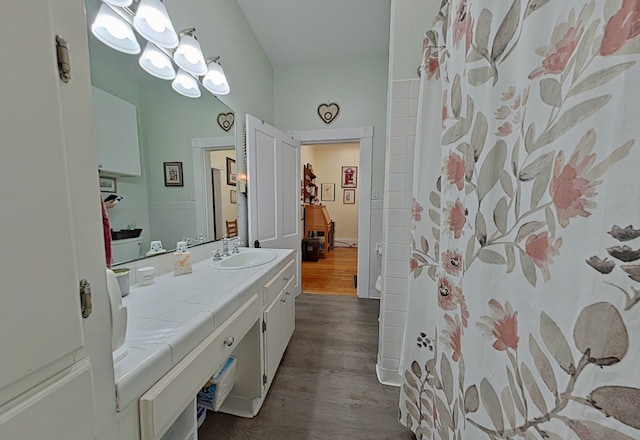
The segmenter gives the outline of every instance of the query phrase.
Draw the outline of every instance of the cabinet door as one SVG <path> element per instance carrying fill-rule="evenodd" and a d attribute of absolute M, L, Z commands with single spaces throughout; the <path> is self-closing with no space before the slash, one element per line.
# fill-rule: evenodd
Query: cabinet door
<path fill-rule="evenodd" d="M 78 233 L 98 228 L 100 212 L 95 168 L 87 168 L 94 173 L 89 180 L 75 178 L 92 163 L 84 163 L 71 146 L 92 149 L 88 136 L 79 140 L 71 128 L 76 122 L 75 132 L 84 132 L 85 121 L 81 115 L 89 113 L 89 83 L 87 43 L 82 0 L 55 1 L 47 0 L 35 7 L 31 2 L 0 2 L 0 39 L 11 42 L 29 28 L 29 37 L 21 39 L 20 44 L 7 44 L 3 49 L 6 59 L 11 61 L 13 68 L 0 69 L 0 100 L 4 103 L 0 123 L 0 135 L 3 159 L 0 163 L 0 199 L 3 211 L 0 231 L 3 253 L 0 275 L 3 285 L 0 301 L 0 353 L 4 354 L 0 367 L 0 438 L 39 439 L 59 435 L 66 439 L 91 439 L 96 431 L 92 371 L 85 345 L 85 338 L 80 310 L 79 280 L 81 276 L 96 280 L 79 271 L 77 261 L 84 256 L 78 249 Z M 56 33 L 68 40 L 72 63 L 71 83 L 63 84 L 58 75 L 55 42 Z M 101 248 L 95 249 L 92 241 L 82 244 L 94 257 L 90 263 L 102 262 L 100 272 L 104 286 L 104 256 L 100 260 Z M 72 183 L 79 188 L 93 188 L 90 204 L 71 189 Z M 63 111 L 69 100 L 75 101 L 75 111 L 68 114 Z M 78 84 L 84 85 L 82 95 L 76 93 Z M 74 17 L 73 23 L 67 23 L 68 17 Z"/>
<path fill-rule="evenodd" d="M 265 373 L 267 380 L 266 387 L 269 387 L 277 369 L 285 348 L 284 338 L 285 330 L 284 312 L 285 308 L 285 294 L 282 290 L 265 310 L 263 319 L 266 324 L 266 330 L 264 334 L 265 366 Z"/>
<path fill-rule="evenodd" d="M 282 343 L 283 345 L 283 354 L 286 349 L 295 329 L 295 299 L 294 292 L 295 280 L 292 280 L 284 290 L 284 294 L 286 300 L 283 304 L 283 326 L 284 330 L 282 335 L 283 339 Z"/>
<path fill-rule="evenodd" d="M 123 175 L 141 175 L 136 109 L 134 105 L 96 87 L 92 87 L 93 97 L 96 139 L 98 152 L 98 167 L 100 171 Z"/>

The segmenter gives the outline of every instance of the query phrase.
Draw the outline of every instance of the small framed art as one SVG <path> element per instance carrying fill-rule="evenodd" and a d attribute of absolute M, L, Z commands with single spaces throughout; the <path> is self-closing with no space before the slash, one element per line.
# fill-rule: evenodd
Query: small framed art
<path fill-rule="evenodd" d="M 343 204 L 355 204 L 355 189 L 346 189 L 344 190 L 343 191 Z"/>
<path fill-rule="evenodd" d="M 341 188 L 357 188 L 357 166 L 342 166 L 342 175 Z"/>
<path fill-rule="evenodd" d="M 183 177 L 183 173 L 182 162 L 163 162 L 164 170 L 164 186 L 184 186 Z"/>
<path fill-rule="evenodd" d="M 236 163 L 235 159 L 228 157 L 226 158 L 227 178 L 227 185 L 236 186 L 237 184 L 237 180 Z"/>
<path fill-rule="evenodd" d="M 117 185 L 116 178 L 110 177 L 105 177 L 101 176 L 100 178 L 99 176 L 99 181 L 100 191 L 102 192 L 115 193 L 117 190 Z"/>
<path fill-rule="evenodd" d="M 335 201 L 335 184 L 331 183 L 321 183 L 321 200 L 324 201 Z"/>

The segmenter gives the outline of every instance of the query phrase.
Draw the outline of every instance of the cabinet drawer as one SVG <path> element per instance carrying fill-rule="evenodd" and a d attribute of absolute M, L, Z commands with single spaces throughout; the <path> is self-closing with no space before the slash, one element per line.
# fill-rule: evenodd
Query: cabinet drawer
<path fill-rule="evenodd" d="M 152 440 L 159 439 L 169 428 L 209 378 L 228 357 L 259 317 L 262 309 L 256 293 L 218 328 L 177 364 L 139 399 L 141 440 Z"/>
<path fill-rule="evenodd" d="M 263 296 L 264 300 L 262 305 L 267 306 L 285 286 L 295 275 L 295 265 L 293 259 L 276 275 L 265 284 Z"/>

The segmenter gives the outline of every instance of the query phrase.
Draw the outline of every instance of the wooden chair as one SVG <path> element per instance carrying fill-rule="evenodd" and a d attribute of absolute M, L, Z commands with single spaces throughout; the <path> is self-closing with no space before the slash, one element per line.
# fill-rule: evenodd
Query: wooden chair
<path fill-rule="evenodd" d="M 238 219 L 231 221 L 226 221 L 226 225 L 227 235 L 228 238 L 234 237 L 238 235 L 238 231 L 237 220 Z"/>

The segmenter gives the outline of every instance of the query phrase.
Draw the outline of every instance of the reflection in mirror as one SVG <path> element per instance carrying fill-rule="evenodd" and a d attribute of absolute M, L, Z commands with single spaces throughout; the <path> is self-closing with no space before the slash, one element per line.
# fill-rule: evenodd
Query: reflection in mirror
<path fill-rule="evenodd" d="M 101 160 L 110 163 L 100 170 L 102 197 L 115 193 L 123 198 L 108 211 L 112 230 L 121 231 L 141 229 L 140 236 L 113 241 L 114 264 L 146 256 L 152 242 L 161 241 L 164 250 L 169 251 L 175 249 L 177 241 L 188 241 L 193 245 L 223 237 L 225 233 L 225 221 L 237 218 L 234 192 L 236 188 L 228 178 L 234 172 L 228 169 L 227 157 L 235 161 L 235 128 L 217 124 L 218 115 L 234 112 L 203 88 L 201 98 L 191 99 L 180 95 L 173 91 L 170 83 L 147 74 L 138 64 L 138 56 L 122 54 L 102 44 L 89 31 L 89 43 L 92 85 L 97 89 L 94 94 L 100 94 L 116 106 L 104 108 L 100 99 L 94 99 L 97 137 L 102 133 L 102 140 L 96 139 Z M 199 182 L 207 188 L 195 188 L 194 156 L 192 152 L 193 139 L 226 139 L 225 151 L 220 144 L 208 156 L 209 176 Z M 132 142 L 133 147 L 123 147 L 126 143 L 122 116 L 133 109 L 127 120 L 136 119 L 133 129 L 137 129 L 137 142 Z M 211 227 L 201 231 L 197 224 L 197 211 L 208 208 Z M 121 165 L 134 148 L 139 148 L 140 169 Z M 86 0 L 87 17 L 90 26 L 99 8 L 99 0 Z M 204 207 L 198 205 L 203 202 L 196 197 L 197 192 L 211 197 Z M 115 234 L 118 238 L 136 234 L 125 232 Z"/>

